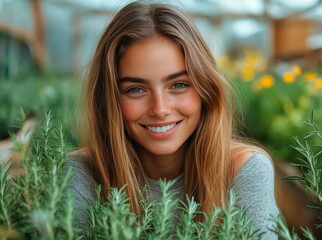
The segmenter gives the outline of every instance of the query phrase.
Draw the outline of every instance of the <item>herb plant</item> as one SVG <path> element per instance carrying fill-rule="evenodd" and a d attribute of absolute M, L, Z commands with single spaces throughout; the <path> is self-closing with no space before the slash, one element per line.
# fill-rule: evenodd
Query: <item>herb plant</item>
<path fill-rule="evenodd" d="M 247 218 L 245 209 L 240 207 L 236 203 L 236 197 L 233 192 L 229 192 L 229 197 L 225 208 L 214 208 L 209 215 L 198 211 L 199 203 L 187 197 L 185 202 L 175 199 L 176 192 L 170 191 L 174 181 L 159 180 L 162 195 L 160 199 L 151 199 L 148 189 L 144 187 L 140 193 L 141 213 L 137 215 L 131 211 L 127 196 L 124 190 L 125 186 L 119 189 L 110 188 L 106 200 L 101 197 L 102 187 L 96 186 L 97 198 L 88 209 L 88 221 L 85 226 L 78 223 L 72 197 L 68 190 L 69 181 L 73 173 L 64 169 L 65 164 L 68 160 L 67 151 L 62 129 L 53 124 L 52 115 L 49 113 L 37 139 L 34 143 L 34 149 L 24 150 L 16 141 L 16 148 L 23 156 L 22 166 L 26 173 L 18 178 L 10 178 L 10 164 L 0 164 L 0 239 L 117 239 L 160 240 L 167 239 L 189 240 L 200 239 L 204 240 L 213 239 L 261 239 L 261 233 L 253 229 L 252 222 Z M 302 176 L 288 178 L 292 180 L 298 180 L 310 191 L 317 196 L 316 208 L 321 210 L 322 188 L 322 175 L 319 161 L 321 154 L 321 145 L 312 147 L 296 138 L 298 146 L 294 148 L 304 156 L 296 164 L 302 171 Z M 282 218 L 276 218 L 277 227 L 273 230 L 283 239 L 299 239 L 298 235 L 288 230 Z M 313 117 L 305 123 L 313 128 L 306 139 L 316 136 L 322 140 L 321 133 L 313 121 Z M 315 239 L 312 233 L 307 229 L 303 229 L 305 239 Z M 204 221 L 197 220 L 201 215 Z M 313 147 L 318 150 L 313 152 Z"/>
<path fill-rule="evenodd" d="M 67 157 L 66 152 L 66 147 L 61 129 L 52 125 L 50 112 L 47 116 L 45 124 L 40 133 L 40 138 L 35 142 L 34 151 L 26 151 L 22 153 L 23 157 L 22 166 L 26 172 L 23 176 L 16 178 L 9 178 L 10 167 L 9 163 L 0 167 L 0 200 L 1 204 L 0 211 L 0 236 L 6 236 L 2 239 L 75 239 L 77 230 L 74 223 L 72 197 L 70 194 L 66 194 L 66 190 L 72 172 L 65 173 L 62 169 Z M 19 144 L 17 142 L 18 150 L 24 148 L 19 148 Z"/>
<path fill-rule="evenodd" d="M 300 153 L 302 157 L 299 157 L 297 162 L 290 164 L 299 168 L 300 172 L 300 176 L 290 176 L 284 178 L 287 180 L 295 180 L 299 182 L 310 194 L 314 196 L 315 206 L 307 206 L 313 208 L 314 208 L 318 211 L 322 212 L 322 133 L 321 131 L 315 122 L 313 116 L 313 111 L 311 117 L 307 119 L 304 123 L 311 129 L 306 136 L 301 139 L 299 137 L 295 137 L 296 146 L 293 147 L 296 151 Z M 277 227 L 273 230 L 279 235 L 281 239 L 292 239 L 296 240 L 301 238 L 294 231 L 290 231 L 286 226 L 285 222 L 282 216 L 274 219 L 277 223 Z M 312 240 L 316 239 L 312 233 L 309 228 L 302 228 L 303 234 L 303 238 Z M 320 217 L 320 223 L 315 227 L 322 228 L 322 217 Z M 320 144 L 311 144 L 311 141 L 317 142 Z"/>

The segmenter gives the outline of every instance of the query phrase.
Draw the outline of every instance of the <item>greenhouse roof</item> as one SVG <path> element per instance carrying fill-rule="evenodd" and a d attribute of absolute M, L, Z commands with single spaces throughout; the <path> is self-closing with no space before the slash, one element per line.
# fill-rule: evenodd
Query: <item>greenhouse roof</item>
<path fill-rule="evenodd" d="M 107 23 L 111 20 L 112 15 L 117 12 L 120 8 L 133 0 L 35 0 L 31 1 L 25 0 L 0 0 L 0 30 L 9 36 L 27 43 L 30 49 L 41 50 L 35 55 L 39 58 L 38 62 L 45 62 L 45 58 L 60 71 L 67 71 L 71 69 L 81 70 L 87 64 L 93 53 L 93 47 Z M 294 20 L 300 20 L 305 24 L 312 26 L 306 40 L 308 46 L 312 49 L 321 49 L 322 0 L 150 0 L 152 1 L 179 5 L 192 15 L 197 26 L 212 50 L 218 57 L 236 49 L 242 49 L 250 46 L 261 50 L 265 56 L 271 57 L 274 44 L 273 31 L 281 21 L 273 21 L 277 19 L 290 18 Z M 39 10 L 39 14 L 35 14 L 35 9 Z M 308 21 L 304 18 L 312 19 L 316 21 Z M 302 33 L 297 35 L 303 37 Z M 294 27 L 299 28 L 299 24 Z"/>
<path fill-rule="evenodd" d="M 188 10 L 194 14 L 202 15 L 206 17 L 219 17 L 225 15 L 230 15 L 235 17 L 248 15 L 251 17 L 262 17 L 281 18 L 299 14 L 300 13 L 304 13 L 306 17 L 311 17 L 322 21 L 322 0 L 241 0 L 179 0 L 175 1 L 165 0 L 157 1 L 179 5 Z M 80 0 L 42 0 L 44 1 L 72 6 L 74 11 L 115 11 L 124 5 L 133 1 L 131 0 L 92 0 L 88 1 Z M 1 0 L 4 1 L 14 1 L 12 0 Z"/>

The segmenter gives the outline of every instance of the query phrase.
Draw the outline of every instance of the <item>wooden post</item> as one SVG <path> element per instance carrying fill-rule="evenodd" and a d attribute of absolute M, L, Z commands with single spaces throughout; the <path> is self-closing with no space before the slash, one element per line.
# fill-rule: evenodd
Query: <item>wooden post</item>
<path fill-rule="evenodd" d="M 44 66 L 45 62 L 46 51 L 45 50 L 45 39 L 44 24 L 40 0 L 29 0 L 32 12 L 34 25 L 34 33 L 35 43 L 33 51 L 39 70 L 42 70 Z"/>

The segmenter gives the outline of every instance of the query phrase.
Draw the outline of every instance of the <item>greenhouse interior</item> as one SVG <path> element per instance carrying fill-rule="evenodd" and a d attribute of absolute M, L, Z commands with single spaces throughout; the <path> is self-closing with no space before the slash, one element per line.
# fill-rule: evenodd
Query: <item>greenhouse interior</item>
<path fill-rule="evenodd" d="M 237 130 L 242 137 L 254 140 L 270 154 L 275 169 L 275 196 L 277 205 L 284 218 L 286 229 L 290 235 L 280 235 L 280 239 L 322 239 L 322 53 L 322 0 L 186 0 L 170 1 L 160 0 L 152 2 L 167 3 L 180 7 L 190 15 L 214 55 L 217 66 L 234 87 Z M 0 177 L 0 239 L 64 239 L 58 237 L 66 229 L 54 220 L 49 231 L 42 222 L 47 222 L 45 213 L 38 221 L 41 226 L 37 228 L 35 223 L 31 223 L 36 210 L 44 209 L 54 202 L 45 198 L 30 197 L 33 193 L 41 195 L 35 187 L 28 198 L 21 197 L 19 201 L 14 197 L 9 201 L 7 196 L 15 196 L 16 191 L 26 193 L 28 186 L 23 189 L 10 188 L 26 175 L 36 179 L 46 175 L 45 170 L 31 174 L 33 168 L 32 159 L 43 159 L 40 139 L 52 134 L 56 137 L 57 133 L 51 133 L 52 125 L 57 125 L 64 138 L 56 144 L 63 145 L 67 153 L 80 146 L 77 136 L 77 121 L 82 111 L 79 107 L 83 85 L 99 38 L 118 10 L 132 1 L 126 0 L 0 0 Z M 16 210 L 25 208 L 26 201 L 29 205 L 29 210 Z M 77 239 L 76 235 L 67 239 Z M 46 181 L 50 181 L 48 174 Z M 48 217 L 55 218 L 55 214 Z"/>

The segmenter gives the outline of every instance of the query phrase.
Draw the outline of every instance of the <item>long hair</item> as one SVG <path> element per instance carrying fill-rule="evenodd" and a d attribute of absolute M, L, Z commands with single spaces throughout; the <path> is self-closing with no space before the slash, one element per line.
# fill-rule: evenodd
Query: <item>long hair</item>
<path fill-rule="evenodd" d="M 213 55 L 190 18 L 181 10 L 173 6 L 154 3 L 133 2 L 122 8 L 113 18 L 100 39 L 87 76 L 85 99 L 85 107 L 82 111 L 84 118 L 81 127 L 83 131 L 82 144 L 90 159 L 91 167 L 98 183 L 105 188 L 127 185 L 126 190 L 133 211 L 139 213 L 140 209 L 138 198 L 138 192 L 144 181 L 144 174 L 134 147 L 126 133 L 123 122 L 119 99 L 120 95 L 118 87 L 118 66 L 120 58 L 131 44 L 158 35 L 168 38 L 178 44 L 184 54 L 187 71 L 193 82 L 195 88 L 202 100 L 202 108 L 200 122 L 196 130 L 190 138 L 184 164 L 185 186 L 186 193 L 201 203 L 201 210 L 207 213 L 215 206 L 224 206 L 227 190 L 230 186 L 234 175 L 234 164 L 231 150 L 239 146 L 238 142 L 233 139 L 233 100 L 229 83 L 218 71 Z"/>

